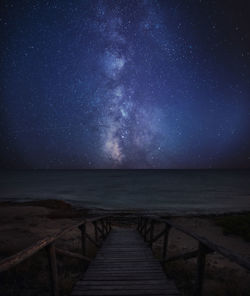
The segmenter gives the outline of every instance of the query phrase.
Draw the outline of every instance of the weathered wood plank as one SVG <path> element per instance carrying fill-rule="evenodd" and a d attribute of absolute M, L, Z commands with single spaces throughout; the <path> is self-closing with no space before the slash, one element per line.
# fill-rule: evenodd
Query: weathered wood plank
<path fill-rule="evenodd" d="M 147 260 L 147 262 L 145 263 L 145 257 L 143 261 L 143 259 L 136 259 L 138 258 L 127 260 L 129 259 L 123 258 L 121 258 L 118 263 L 117 260 L 113 259 L 107 260 L 109 259 L 99 260 L 101 259 L 96 260 L 93 264 L 104 265 L 110 264 L 109 265 L 113 264 L 113 265 L 122 263 L 127 264 L 125 263 L 130 264 L 146 263 L 145 264 L 155 263 L 153 260 Z"/>
<path fill-rule="evenodd" d="M 72 295 L 79 296 L 85 295 L 88 296 L 97 296 L 104 295 L 102 296 L 121 295 L 125 296 L 127 295 L 168 295 L 169 296 L 180 295 L 179 292 L 175 291 L 171 291 L 167 294 L 164 291 L 160 290 L 131 290 L 111 291 L 113 290 L 107 291 L 89 291 L 75 290 Z"/>
<path fill-rule="evenodd" d="M 140 281 L 134 280 L 130 280 L 132 281 L 126 280 L 121 280 L 113 281 L 111 284 L 110 281 L 98 281 L 92 280 L 94 281 L 81 280 L 77 283 L 80 285 L 92 285 L 97 286 L 99 285 L 104 286 L 108 285 L 108 286 L 112 284 L 112 286 L 121 285 L 155 285 L 153 284 L 159 285 L 166 284 L 171 286 L 172 284 L 175 288 L 175 286 L 171 281 L 164 279 L 162 280 L 159 279 L 155 280 L 145 280 L 147 281 L 139 280 Z"/>
<path fill-rule="evenodd" d="M 133 265 L 129 265 L 111 266 L 107 265 L 103 266 L 93 265 L 87 270 L 99 270 L 97 271 L 104 270 L 128 270 L 126 269 L 133 270 L 159 270 L 159 266 L 157 265 L 143 265 L 139 266 Z"/>
<path fill-rule="evenodd" d="M 138 258 L 126 260 L 126 258 L 121 258 L 123 259 L 118 262 L 117 260 L 113 259 L 102 259 L 104 260 L 99 259 L 94 261 L 93 264 L 103 265 L 112 264 L 120 264 L 121 261 L 125 261 L 122 263 L 127 264 L 137 264 L 139 261 L 142 264 L 157 264 L 158 266 L 158 262 L 156 262 L 152 259 L 151 261 L 150 259 L 145 262 L 145 260 L 141 259 L 136 259 Z"/>
<path fill-rule="evenodd" d="M 166 293 L 173 295 L 174 294 L 179 296 L 179 292 L 175 290 L 161 288 L 155 287 L 149 288 L 151 287 L 145 288 L 141 288 L 143 289 L 137 288 L 128 289 L 125 287 L 121 287 L 121 289 L 115 289 L 115 290 L 111 287 L 107 289 L 93 290 L 84 289 L 78 288 L 80 289 L 75 289 L 74 292 L 78 292 L 81 295 L 156 295 L 154 294 L 161 295 L 166 295 Z"/>
<path fill-rule="evenodd" d="M 130 274 L 122 274 L 118 275 L 114 274 L 102 275 L 94 274 L 90 275 L 86 275 L 84 279 L 89 280 L 110 280 L 112 281 L 117 279 L 118 280 L 123 280 L 121 279 L 128 280 L 149 280 L 153 279 L 155 280 L 160 279 L 164 279 L 166 278 L 165 275 L 158 273 L 160 274 L 138 274 L 135 276 L 134 274 Z"/>
<path fill-rule="evenodd" d="M 136 278 L 145 276 L 146 277 L 158 275 L 160 276 L 162 275 L 162 271 L 158 270 L 150 270 L 146 271 L 142 270 L 137 271 L 139 270 L 132 271 L 134 270 L 124 271 L 111 271 L 107 270 L 107 271 L 100 272 L 102 271 L 95 272 L 97 271 L 88 271 L 88 277 L 93 276 L 103 276 L 107 277 L 108 276 L 113 278 L 123 276 L 131 276 L 131 277 L 136 279 Z"/>
<path fill-rule="evenodd" d="M 169 287 L 164 280 L 160 283 L 156 284 L 149 284 L 146 282 L 143 284 L 140 283 L 142 282 L 138 282 L 134 283 L 132 280 L 129 285 L 127 284 L 128 282 L 122 283 L 124 284 L 119 284 L 113 285 L 113 283 L 111 283 L 104 285 L 100 286 L 100 285 L 87 284 L 89 285 L 83 284 L 86 282 L 80 282 L 77 286 L 82 288 L 80 289 L 97 290 L 103 289 L 107 290 L 111 288 L 115 290 L 125 289 L 136 289 L 134 288 L 141 289 L 146 289 L 154 287 L 158 287 L 160 289 L 166 289 L 170 290 L 176 287 L 173 287 L 175 286 Z"/>
<path fill-rule="evenodd" d="M 100 266 L 97 264 L 93 265 L 89 268 L 89 271 L 91 267 L 91 269 L 100 270 L 104 270 L 111 269 L 113 270 L 133 269 L 141 270 L 142 268 L 145 269 L 159 269 L 159 266 L 155 264 L 149 265 L 144 264 L 138 267 L 139 266 L 134 265 L 130 265 L 126 264 L 121 266 L 122 265 L 104 265 Z"/>
<path fill-rule="evenodd" d="M 80 286 L 79 284 L 78 289 L 78 290 L 85 291 L 121 291 L 119 290 L 126 291 L 134 290 L 149 291 L 155 291 L 153 292 L 159 291 L 163 292 L 167 290 L 168 291 L 176 292 L 176 289 L 167 289 L 169 288 L 165 285 L 162 286 L 158 285 L 146 285 L 148 286 L 143 285 L 139 285 L 127 286 L 128 285 L 122 286 L 111 286 L 113 285 L 107 286 L 98 287 L 92 286 Z"/>

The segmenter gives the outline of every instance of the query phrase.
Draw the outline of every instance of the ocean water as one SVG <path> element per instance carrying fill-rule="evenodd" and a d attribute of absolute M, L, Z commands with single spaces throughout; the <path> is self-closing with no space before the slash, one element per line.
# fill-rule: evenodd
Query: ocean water
<path fill-rule="evenodd" d="M 23 201 L 43 199 L 60 199 L 68 201 L 77 206 L 94 209 L 129 210 L 141 210 L 161 212 L 173 214 L 196 213 L 219 213 L 245 211 L 250 211 L 250 170 L 37 170 L 27 171 L 17 170 L 15 171 L 0 171 L 0 201 L 13 200 Z"/>

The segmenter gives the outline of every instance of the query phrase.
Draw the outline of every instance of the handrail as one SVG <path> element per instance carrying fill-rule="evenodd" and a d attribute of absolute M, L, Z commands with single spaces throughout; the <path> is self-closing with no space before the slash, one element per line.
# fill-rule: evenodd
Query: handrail
<path fill-rule="evenodd" d="M 42 249 L 47 248 L 49 259 L 51 275 L 51 280 L 53 295 L 59 295 L 57 284 L 57 276 L 56 255 L 56 251 L 62 255 L 70 256 L 84 260 L 88 262 L 91 260 L 85 256 L 85 249 L 86 239 L 93 243 L 97 246 L 100 244 L 96 242 L 86 233 L 86 223 L 93 223 L 95 227 L 95 239 L 99 241 L 98 234 L 98 230 L 101 234 L 101 238 L 105 239 L 111 228 L 110 216 L 106 215 L 95 218 L 90 218 L 84 219 L 70 226 L 66 227 L 57 233 L 53 235 L 48 236 L 36 242 L 30 246 L 11 256 L 4 259 L 0 261 L 0 272 L 8 270 L 17 265 L 23 261 L 27 259 Z M 82 255 L 75 254 L 71 252 L 58 249 L 56 249 L 54 243 L 58 239 L 75 228 L 79 228 L 81 230 L 82 242 Z M 96 224 L 101 221 L 103 227 L 99 228 Z"/>
<path fill-rule="evenodd" d="M 15 254 L 0 261 L 0 272 L 7 270 L 17 265 L 26 259 L 30 257 L 36 253 L 62 236 L 66 233 L 80 226 L 85 223 L 85 220 L 73 225 L 69 227 L 64 228 L 63 230 L 54 235 L 49 236 L 38 241 L 26 248 Z"/>
<path fill-rule="evenodd" d="M 232 251 L 213 242 L 205 238 L 190 231 L 188 231 L 184 228 L 169 221 L 167 223 L 172 227 L 192 237 L 208 247 L 209 249 L 222 255 L 235 263 L 236 263 L 246 269 L 250 270 L 250 261 L 245 259 L 241 256 Z"/>
<path fill-rule="evenodd" d="M 206 238 L 201 236 L 178 225 L 166 219 L 162 219 L 155 216 L 141 216 L 138 221 L 138 225 L 137 229 L 143 236 L 145 241 L 151 245 L 161 237 L 163 236 L 163 240 L 162 261 L 163 264 L 169 261 L 173 261 L 181 258 L 186 259 L 192 258 L 197 256 L 197 267 L 196 282 L 195 286 L 194 295 L 197 296 L 202 295 L 203 278 L 205 266 L 205 259 L 207 254 L 212 252 L 216 252 L 222 255 L 227 258 L 231 261 L 235 263 L 248 270 L 250 270 L 250 261 L 235 253 L 211 241 Z M 197 251 L 187 253 L 177 256 L 167 258 L 167 249 L 169 232 L 171 228 L 174 228 L 193 238 L 199 242 L 199 247 Z M 161 223 L 165 224 L 165 229 L 159 233 L 154 236 L 154 223 Z M 148 240 L 148 234 L 150 234 L 150 238 Z"/>
<path fill-rule="evenodd" d="M 186 229 L 166 219 L 162 219 L 151 217 L 148 219 L 152 219 L 156 222 L 163 223 L 165 223 L 179 231 L 182 232 L 187 235 L 190 236 L 206 246 L 209 249 L 215 252 L 219 253 L 230 260 L 247 269 L 250 270 L 250 261 L 245 259 L 241 256 L 228 249 L 221 246 L 211 241 L 206 238 Z"/>

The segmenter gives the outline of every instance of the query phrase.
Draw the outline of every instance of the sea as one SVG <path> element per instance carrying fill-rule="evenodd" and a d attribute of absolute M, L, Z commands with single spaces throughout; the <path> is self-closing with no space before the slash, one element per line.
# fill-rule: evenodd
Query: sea
<path fill-rule="evenodd" d="M 20 202 L 47 199 L 55 199 L 67 201 L 77 207 L 91 209 L 122 211 L 137 211 L 160 212 L 174 215 L 193 214 L 215 214 L 250 211 L 250 170 L 1 170 L 0 175 L 0 201 L 16 201 Z"/>

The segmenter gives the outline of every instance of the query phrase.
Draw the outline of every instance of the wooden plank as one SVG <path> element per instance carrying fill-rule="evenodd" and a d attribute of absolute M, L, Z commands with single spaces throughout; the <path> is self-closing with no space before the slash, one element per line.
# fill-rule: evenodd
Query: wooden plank
<path fill-rule="evenodd" d="M 110 265 L 103 266 L 93 265 L 88 269 L 89 271 L 92 270 L 100 271 L 103 270 L 112 270 L 116 271 L 123 270 L 138 270 L 136 271 L 145 270 L 160 270 L 159 266 L 157 265 L 152 265 L 150 266 L 146 265 L 138 266 L 132 265 L 128 265 L 122 266 L 124 265 L 117 266 L 119 265 L 113 266 L 108 266 Z"/>
<path fill-rule="evenodd" d="M 100 253 L 101 256 L 102 254 L 106 256 L 109 256 L 111 254 L 119 254 L 123 255 L 128 254 L 140 255 L 145 254 L 151 255 L 150 251 L 146 249 L 141 248 L 141 249 L 126 250 L 124 249 L 119 251 L 119 249 L 102 250 Z"/>
<path fill-rule="evenodd" d="M 166 293 L 166 291 L 160 290 L 130 290 L 112 291 L 114 290 L 106 291 L 89 291 L 75 290 L 72 295 L 79 296 L 98 296 L 103 295 L 101 296 L 121 295 L 125 296 L 128 295 L 168 295 L 169 296 L 180 295 L 179 292 L 175 291 L 171 291 L 167 294 Z"/>
<path fill-rule="evenodd" d="M 140 292 L 145 292 L 143 293 L 144 295 L 146 291 L 151 291 L 152 295 L 160 291 L 162 295 L 165 295 L 170 292 L 173 293 L 178 293 L 178 291 L 174 288 L 169 288 L 166 286 L 155 286 L 157 285 L 152 286 L 148 285 L 149 286 L 136 285 L 138 286 L 129 286 L 131 287 L 125 286 L 99 286 L 98 290 L 98 286 L 89 288 L 88 286 L 79 286 L 74 290 L 82 291 L 82 295 L 85 295 L 84 291 L 85 292 L 92 292 L 93 294 L 96 292 L 108 292 L 112 293 L 112 291 L 115 295 L 117 294 L 125 291 L 129 294 L 132 292 L 137 291 L 137 294 L 140 294 Z"/>
<path fill-rule="evenodd" d="M 89 270 L 88 272 L 88 276 L 94 275 L 101 276 L 117 277 L 118 276 L 131 276 L 136 278 L 137 277 L 145 275 L 162 275 L 162 271 L 160 270 L 150 270 L 152 269 L 146 270 L 141 269 L 139 270 L 130 270 L 126 271 L 126 270 L 115 271 L 109 270 L 103 271 Z"/>
<path fill-rule="evenodd" d="M 150 254 L 143 254 L 141 251 L 141 254 L 136 254 L 132 253 L 128 254 L 115 254 L 109 253 L 105 255 L 103 253 L 103 256 L 98 256 L 98 259 L 106 259 L 110 258 L 118 260 L 119 259 L 127 259 L 125 258 L 130 259 L 142 259 L 151 258 Z M 100 255 L 102 255 L 101 253 Z"/>
<path fill-rule="evenodd" d="M 142 247 L 140 251 L 140 249 L 127 250 L 123 249 L 125 250 L 121 250 L 119 251 L 118 249 L 102 250 L 102 252 L 100 252 L 100 256 L 102 254 L 106 256 L 109 256 L 111 254 L 119 254 L 123 255 L 128 254 L 140 255 L 145 254 L 151 255 L 152 254 L 148 251 L 150 250 L 144 250 Z"/>
<path fill-rule="evenodd" d="M 122 278 L 127 279 L 135 279 L 133 280 L 142 279 L 155 279 L 159 278 L 161 279 L 165 278 L 165 275 L 162 275 L 162 273 L 150 272 L 137 272 L 127 271 L 129 272 L 117 273 L 113 272 L 101 273 L 87 273 L 89 274 L 85 276 L 85 279 L 91 279 L 89 278 L 96 279 L 94 278 L 99 279 L 122 279 Z"/>
<path fill-rule="evenodd" d="M 113 254 L 117 253 L 121 254 L 132 253 L 138 254 L 145 253 L 151 254 L 150 251 L 151 250 L 145 249 L 144 250 L 142 246 L 140 249 L 120 249 L 119 251 L 119 248 L 113 249 L 109 248 L 111 249 L 106 249 L 106 250 L 104 249 L 99 253 L 102 254 L 108 255 L 109 253 Z"/>
<path fill-rule="evenodd" d="M 175 285 L 171 282 L 165 279 L 162 280 L 158 279 L 156 280 L 138 280 L 140 281 L 134 280 L 130 280 L 132 281 L 126 280 L 118 280 L 111 283 L 109 282 L 111 281 L 94 281 L 96 280 L 91 281 L 81 280 L 77 283 L 80 285 L 92 285 L 97 286 L 99 285 L 104 286 L 112 284 L 112 286 L 121 285 L 129 285 L 127 286 L 134 285 L 155 285 L 153 284 L 159 285 L 166 284 L 166 282 L 168 286 L 172 284 L 173 286 Z"/>
<path fill-rule="evenodd" d="M 89 272 L 91 270 L 99 271 L 97 272 L 104 270 L 104 271 L 109 270 L 119 271 L 120 270 L 124 271 L 125 270 L 135 270 L 139 271 L 142 270 L 148 271 L 153 270 L 159 270 L 159 266 L 149 266 L 145 265 L 141 266 L 128 266 L 130 265 L 124 266 L 117 266 L 119 265 L 113 266 L 99 266 L 95 265 L 88 268 Z"/>
<path fill-rule="evenodd" d="M 90 286 L 82 285 L 78 285 L 78 290 L 87 291 L 100 291 L 100 290 L 104 291 L 108 291 L 113 290 L 111 291 L 128 290 L 155 290 L 153 291 L 161 290 L 166 291 L 164 290 L 172 291 L 176 291 L 176 289 L 168 289 L 168 286 L 166 285 L 129 285 L 131 286 L 125 285 L 120 285 L 114 286 L 111 284 L 108 286 L 98 286 L 88 285 Z"/>
<path fill-rule="evenodd" d="M 124 243 L 123 246 L 114 246 L 110 244 L 111 245 L 107 246 L 105 244 L 105 247 L 101 249 L 104 251 L 105 250 L 109 250 L 116 251 L 114 250 L 121 251 L 132 251 L 136 250 L 136 251 L 140 250 L 140 249 L 145 247 L 145 245 L 138 245 L 137 243 L 137 246 L 131 247 L 133 246 L 129 247 L 124 246 Z M 146 247 L 145 250 L 147 250 Z M 134 241 L 133 243 L 135 243 Z"/>
<path fill-rule="evenodd" d="M 100 263 L 95 264 L 97 263 L 92 264 L 90 268 L 98 268 L 105 269 L 110 267 L 111 268 L 126 268 L 130 267 L 131 268 L 135 267 L 140 268 L 159 268 L 159 265 L 156 263 L 148 264 L 150 263 L 144 262 L 140 262 L 140 263 L 139 267 L 138 265 L 133 263 L 134 264 L 130 264 L 126 262 L 123 263 L 123 264 L 117 262 L 117 263 L 99 264 Z"/>
<path fill-rule="evenodd" d="M 175 287 L 171 288 L 165 285 L 161 286 L 157 285 L 146 285 L 148 286 L 139 285 L 127 286 L 129 285 L 122 286 L 116 285 L 118 286 L 111 286 L 113 285 L 107 286 L 80 286 L 80 285 L 74 290 L 83 291 L 81 292 L 90 291 L 88 292 L 92 291 L 92 293 L 97 291 L 114 292 L 118 292 L 125 291 L 129 292 L 137 290 L 142 291 L 146 292 L 144 291 L 153 291 L 153 294 L 157 292 L 157 291 L 161 291 L 162 294 L 165 294 L 167 292 L 178 292 Z"/>
<path fill-rule="evenodd" d="M 159 272 L 144 272 L 134 271 L 136 272 L 130 271 L 125 271 L 120 273 L 116 272 L 108 272 L 107 270 L 106 274 L 104 271 L 103 273 L 97 272 L 92 272 L 85 276 L 85 279 L 95 278 L 95 275 L 98 279 L 102 278 L 109 279 L 116 279 L 114 278 L 120 279 L 124 277 L 124 278 L 128 279 L 128 278 L 136 280 L 139 279 L 150 279 L 150 278 L 154 279 L 158 277 L 162 279 L 163 278 L 166 276 Z"/>
<path fill-rule="evenodd" d="M 120 258 L 122 259 L 129 264 L 137 264 L 134 262 L 141 262 L 146 264 L 147 263 L 154 263 L 159 265 L 159 262 L 156 262 L 154 258 L 147 257 L 148 259 L 149 260 L 145 261 L 145 257 L 138 258 L 138 257 L 136 258 Z M 96 263 L 101 264 L 112 263 L 120 263 L 116 260 L 118 259 L 106 258 L 98 258 L 93 260 L 93 264 Z"/>
<path fill-rule="evenodd" d="M 107 252 L 106 254 L 102 253 L 98 255 L 101 257 L 108 258 L 112 257 L 113 258 L 125 258 L 129 256 L 129 257 L 134 258 L 140 258 L 151 257 L 151 254 L 146 252 L 140 251 L 142 252 L 136 252 L 138 253 L 133 252 L 129 252 L 125 253 L 125 252 L 120 253 L 114 252 L 116 253 L 112 252 Z"/>
<path fill-rule="evenodd" d="M 112 262 L 117 263 L 119 262 L 116 258 L 119 258 L 124 261 L 129 263 L 136 262 L 140 262 L 149 263 L 154 262 L 158 264 L 160 263 L 154 259 L 156 258 L 154 258 L 147 256 L 146 255 L 147 260 L 145 260 L 145 256 L 143 256 L 132 258 L 116 257 L 115 259 L 114 257 L 103 257 L 97 256 L 96 259 L 93 260 L 93 264 L 95 262 L 101 263 L 99 264 L 104 263 L 105 265 L 105 262 L 112 263 Z"/>
<path fill-rule="evenodd" d="M 144 265 L 127 265 L 129 264 L 123 265 L 123 264 L 121 265 L 105 265 L 101 266 L 97 265 L 91 265 L 91 266 L 88 270 L 94 269 L 95 270 L 122 270 L 126 269 L 139 270 L 158 270 L 160 269 L 158 264 L 150 265 L 142 264 Z"/>
<path fill-rule="evenodd" d="M 139 258 L 122 258 L 120 259 L 122 260 L 118 261 L 115 259 L 110 259 L 106 258 L 102 260 L 101 259 L 95 260 L 94 259 L 93 264 L 101 264 L 99 265 L 108 264 L 119 264 L 120 262 L 120 261 L 124 261 L 124 263 L 133 264 L 137 264 L 138 262 L 150 264 L 151 263 L 159 264 L 159 263 L 152 259 L 147 259 L 149 260 L 145 261 L 145 258 L 137 259 Z"/>

